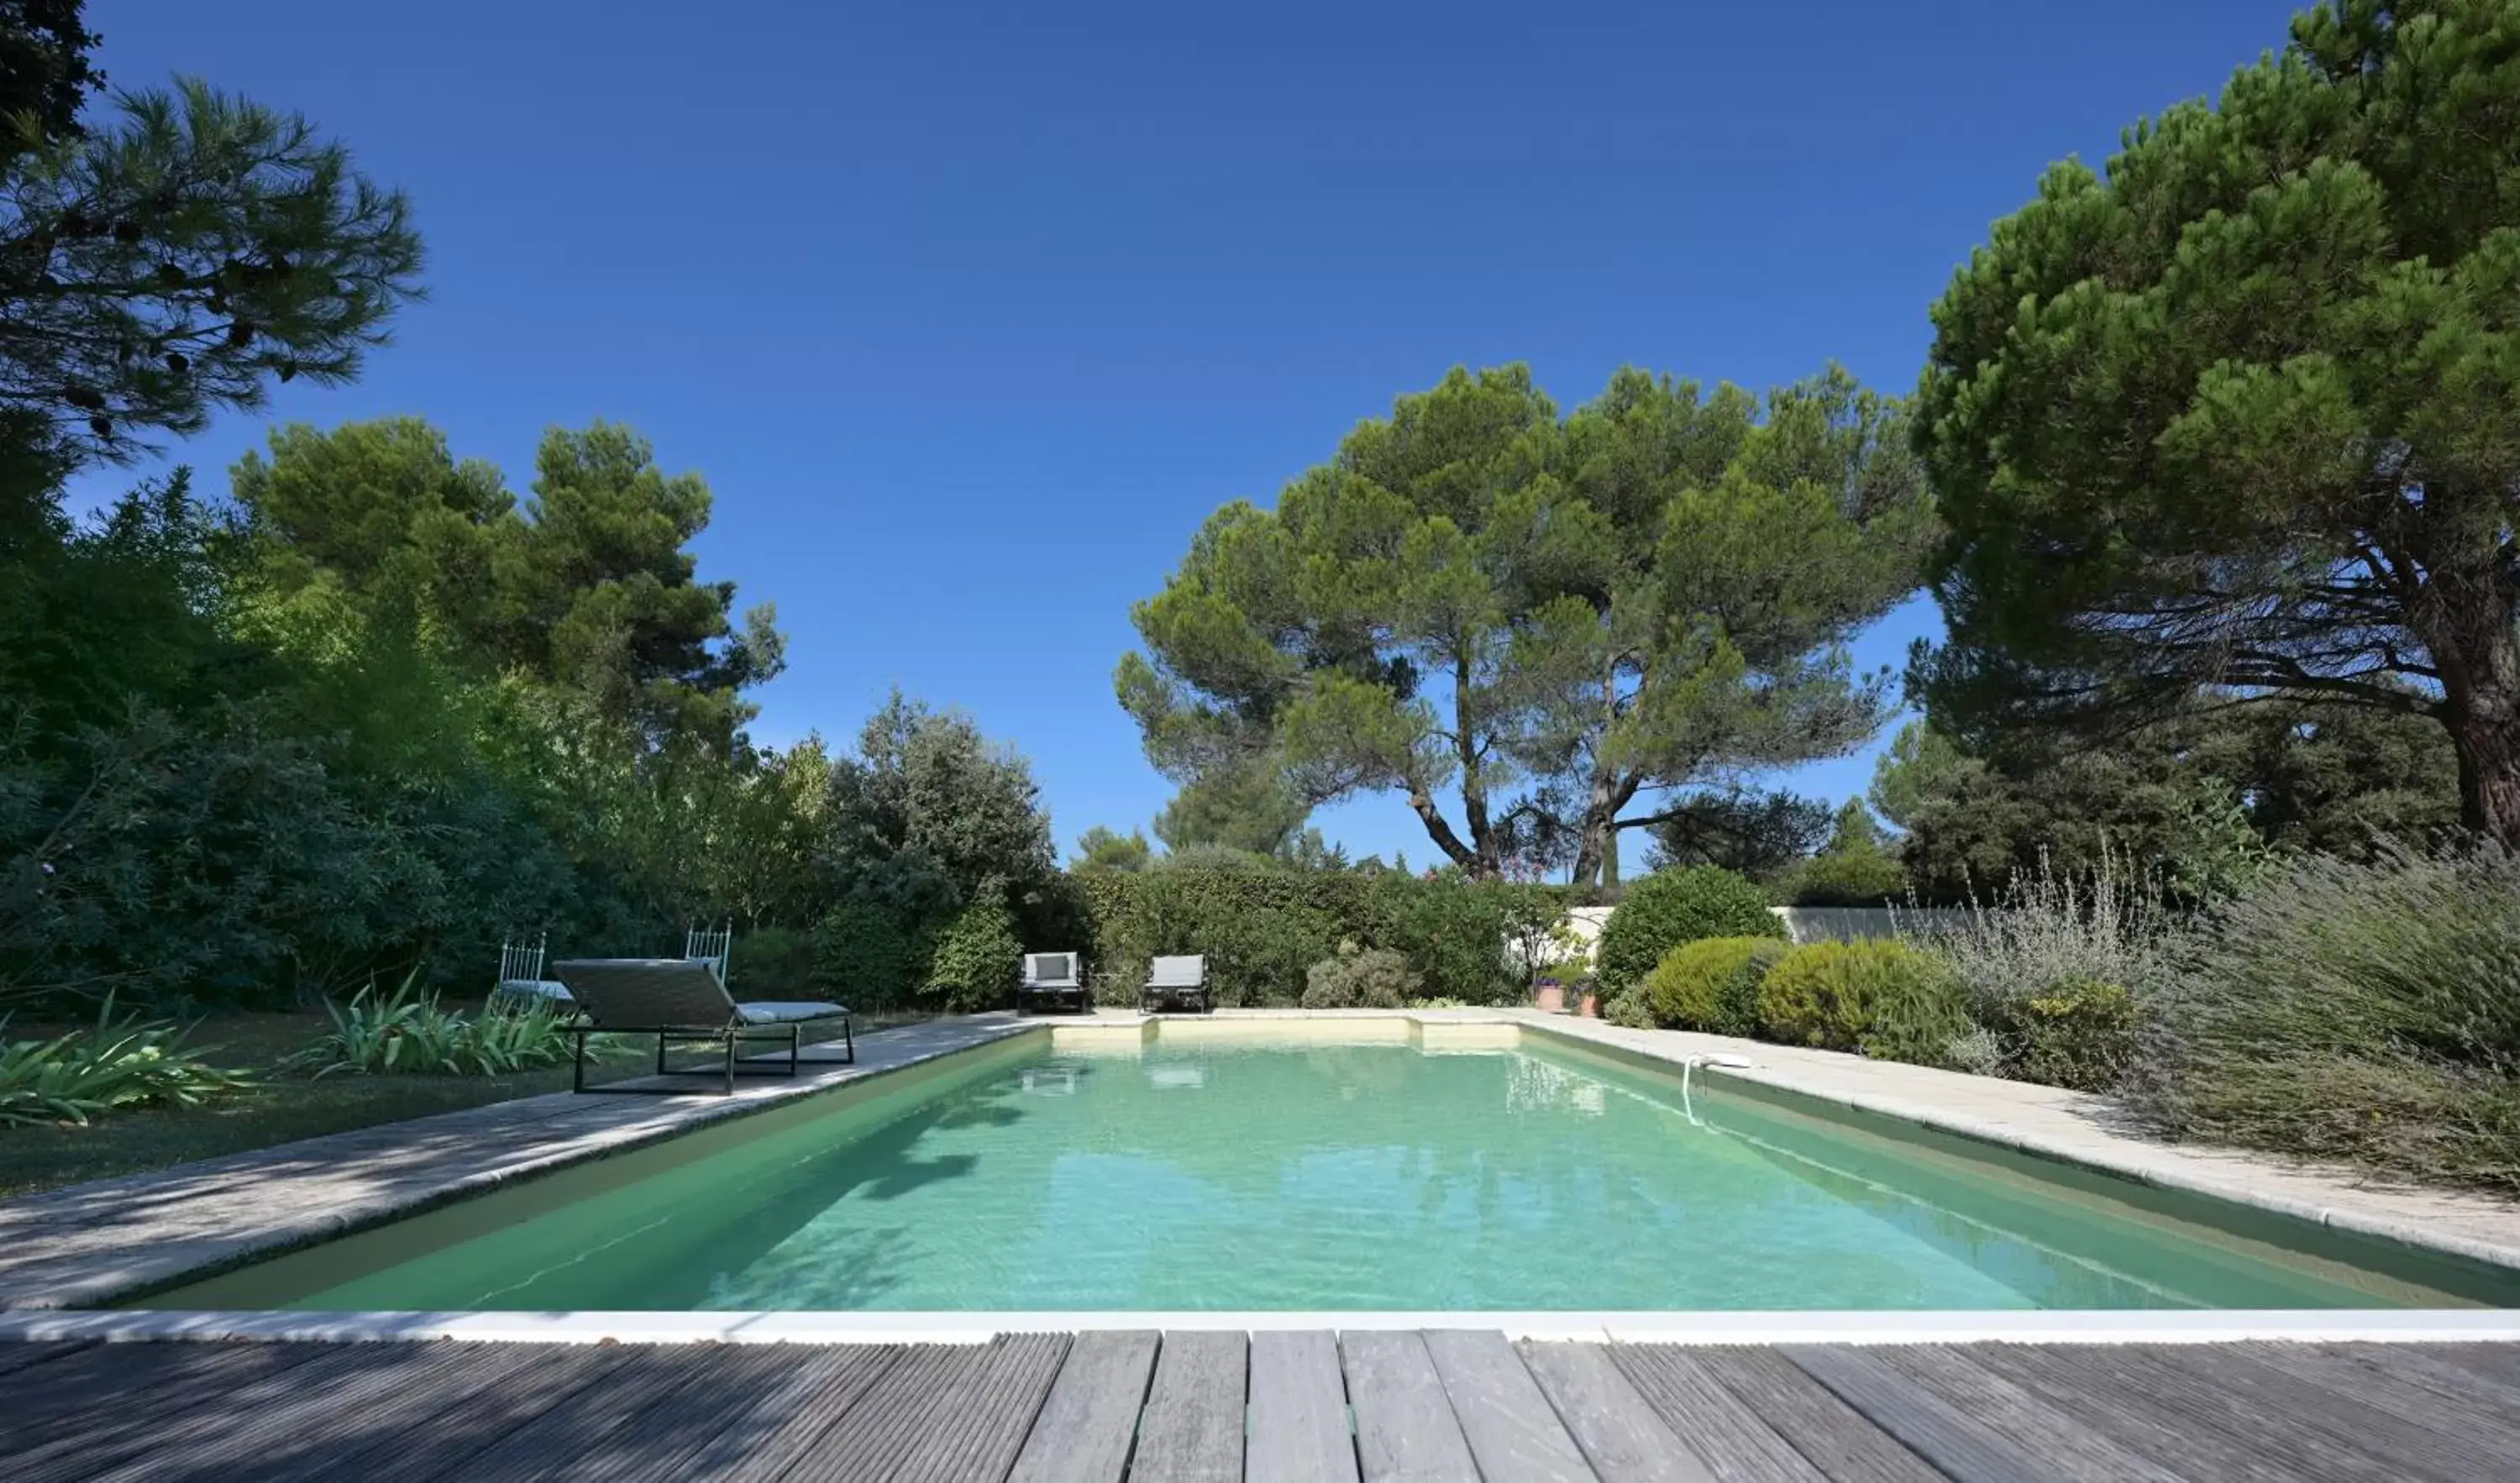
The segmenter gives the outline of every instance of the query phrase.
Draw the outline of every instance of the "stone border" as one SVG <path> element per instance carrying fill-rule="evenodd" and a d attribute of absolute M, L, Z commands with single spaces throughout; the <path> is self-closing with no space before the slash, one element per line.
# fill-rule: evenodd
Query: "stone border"
<path fill-rule="evenodd" d="M 2520 1271 L 2520 1206 L 2466 1192 L 2434 1189 L 2379 1190 L 2357 1186 L 2344 1177 L 2272 1156 L 2216 1146 L 2179 1146 L 2135 1138 L 2087 1122 L 2075 1138 L 2058 1137 L 1951 1110 L 1923 1101 L 1853 1090 L 1779 1067 L 1779 1056 L 1843 1060 L 1867 1067 L 1901 1066 L 1897 1063 L 1690 1032 L 1636 1030 L 1531 1011 L 1508 1011 L 1502 1016 L 1545 1037 L 1644 1056 L 1677 1069 L 1693 1056 L 1737 1056 L 1755 1062 L 1749 1068 L 1699 1066 L 1699 1078 L 1735 1080 L 1947 1133 L 2140 1184 L 2244 1206 L 2413 1248 Z M 2478 1236 L 2441 1228 L 2446 1213 L 2507 1228 L 2494 1236 Z M 1903 1065 L 1904 1071 L 2027 1090 L 2033 1085 Z M 2096 1106 L 2099 1099 L 2063 1092 L 2061 1096 Z M 2266 1185 L 2296 1187 L 2298 1194 Z"/>
<path fill-rule="evenodd" d="M 0 1345 L 15 1341 L 219 1341 L 759 1344 L 791 1343 L 979 1343 L 1010 1333 L 1110 1330 L 1210 1331 L 1489 1329 L 1519 1339 L 1703 1345 L 2031 1343 L 2041 1344 L 2372 1343 L 2520 1342 L 2520 1311 L 2399 1310 L 1858 1311 L 1343 1312 L 850 1312 L 301 1313 L 133 1310 L 94 1313 L 0 1313 Z"/>
<path fill-rule="evenodd" d="M 0 1201 L 0 1312 L 89 1307 L 170 1287 L 544 1174 L 961 1053 L 1046 1030 L 1054 1043 L 1144 1044 L 1168 1022 L 1223 1037 L 1272 1021 L 1407 1021 L 1413 1042 L 1432 1031 L 1501 1028 L 1680 1067 L 1691 1058 L 1720 1054 L 1750 1058 L 1749 1068 L 1701 1066 L 1699 1077 L 1734 1080 L 2151 1186 L 2268 1212 L 2410 1248 L 2520 1271 L 2520 1207 L 2450 1191 L 2370 1191 L 2318 1170 L 2236 1150 L 2167 1146 L 2112 1132 L 2079 1115 L 2097 1100 L 2048 1088 L 1691 1032 L 1635 1030 L 1530 1010 L 1253 1011 L 1190 1019 L 1110 1011 L 1078 1018 L 978 1015 L 874 1033 L 860 1039 L 861 1064 L 741 1089 L 735 1096 L 645 1101 L 548 1094 Z M 446 1176 L 311 1205 L 251 1199 L 252 1224 L 198 1209 L 203 1193 L 236 1203 L 243 1187 L 313 1165 L 310 1180 L 396 1160 L 398 1145 L 433 1134 L 462 1136 Z M 2042 1120 L 2062 1108 L 2081 1119 L 2064 1133 L 2034 1130 L 1935 1104 L 1935 1089 L 2005 1102 Z M 1849 1072 L 1863 1080 L 1918 1083 L 1915 1095 L 1894 1096 L 1837 1084 Z M 501 1132 L 524 1129 L 533 1146 L 513 1150 L 495 1142 Z M 2489 1236 L 2443 1228 L 2445 1218 L 2494 1228 Z M 1286 1315 L 1288 1326 L 1324 1327 L 1326 1315 Z M 1443 1326 L 1443 1315 L 1414 1315 L 1405 1326 Z M 977 1316 L 999 1322 L 1048 1323 L 1051 1316 Z M 1114 1319 L 1145 1327 L 1145 1314 Z"/>
<path fill-rule="evenodd" d="M 0 1318 L 15 1310 L 83 1309 L 143 1296 L 497 1190 L 518 1181 L 631 1150 L 968 1052 L 1043 1032 L 1041 1020 L 983 1014 L 890 1028 L 856 1038 L 857 1063 L 740 1085 L 735 1093 L 665 1097 L 544 1094 L 313 1138 L 164 1169 L 107 1179 L 0 1201 Z M 444 1171 L 409 1172 L 416 1146 L 431 1137 L 451 1141 L 428 1154 Z"/>

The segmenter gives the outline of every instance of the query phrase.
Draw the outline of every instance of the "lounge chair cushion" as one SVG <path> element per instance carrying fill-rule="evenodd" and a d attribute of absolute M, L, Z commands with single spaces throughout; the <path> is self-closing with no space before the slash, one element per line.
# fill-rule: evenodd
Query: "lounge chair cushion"
<path fill-rule="evenodd" d="M 843 1006 L 824 1002 L 749 1002 L 736 1006 L 738 1015 L 747 1024 L 781 1024 L 844 1015 L 849 1012 Z"/>
<path fill-rule="evenodd" d="M 1151 991 L 1168 992 L 1197 992 L 1204 986 L 1204 956 L 1157 957 L 1151 961 L 1147 988 Z"/>

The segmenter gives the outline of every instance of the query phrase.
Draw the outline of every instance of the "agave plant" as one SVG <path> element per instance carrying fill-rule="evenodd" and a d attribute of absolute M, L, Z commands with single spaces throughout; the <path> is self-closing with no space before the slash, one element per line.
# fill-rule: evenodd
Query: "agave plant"
<path fill-rule="evenodd" d="M 73 1031 L 49 1040 L 0 1041 L 0 1124 L 67 1122 L 82 1125 L 116 1108 L 153 1104 L 194 1106 L 219 1094 L 251 1088 L 254 1080 L 244 1072 L 207 1063 L 203 1052 L 182 1044 L 183 1029 L 173 1021 L 118 1017 L 109 996 L 93 1028 Z M 0 1017 L 0 1036 L 5 1036 L 6 1020 Z"/>
<path fill-rule="evenodd" d="M 336 1074 L 496 1075 L 567 1061 L 572 1051 L 571 1013 L 543 1005 L 489 1011 L 476 1019 L 443 1006 L 434 994 L 419 992 L 416 969 L 390 995 L 380 995 L 373 983 L 344 1005 L 328 1006 L 334 1028 L 289 1061 L 292 1069 L 313 1070 L 317 1076 Z M 590 1037 L 590 1054 L 603 1055 L 613 1049 L 608 1036 Z"/>

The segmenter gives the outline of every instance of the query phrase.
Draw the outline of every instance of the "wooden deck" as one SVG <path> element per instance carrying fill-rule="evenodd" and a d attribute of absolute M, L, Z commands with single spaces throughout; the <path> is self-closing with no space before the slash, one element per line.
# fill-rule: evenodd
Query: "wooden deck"
<path fill-rule="evenodd" d="M 0 1470 L 14 1483 L 416 1480 L 1072 1480 L 1509 1483 L 1546 1479 L 1926 1483 L 1931 1480 L 2480 1479 L 2520 1477 L 2520 1345 L 2274 1345 L 1692 1348 L 1509 1341 L 1492 1330 L 1026 1334 L 976 1345 L 824 1346 L 169 1342 L 0 1345 Z"/>

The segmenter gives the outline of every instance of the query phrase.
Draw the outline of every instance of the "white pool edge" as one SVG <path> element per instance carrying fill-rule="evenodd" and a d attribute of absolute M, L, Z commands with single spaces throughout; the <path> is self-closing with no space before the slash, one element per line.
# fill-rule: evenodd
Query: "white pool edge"
<path fill-rule="evenodd" d="M 2401 1310 L 1858 1312 L 582 1312 L 553 1313 L 189 1311 L 0 1312 L 0 1341 L 214 1341 L 750 1344 L 981 1343 L 1007 1333 L 1107 1330 L 1496 1329 L 1514 1339 L 1707 1345 L 1994 1343 L 2055 1344 L 2174 1344 L 2256 1341 L 2387 1343 L 2520 1342 L 2520 1311 Z"/>

